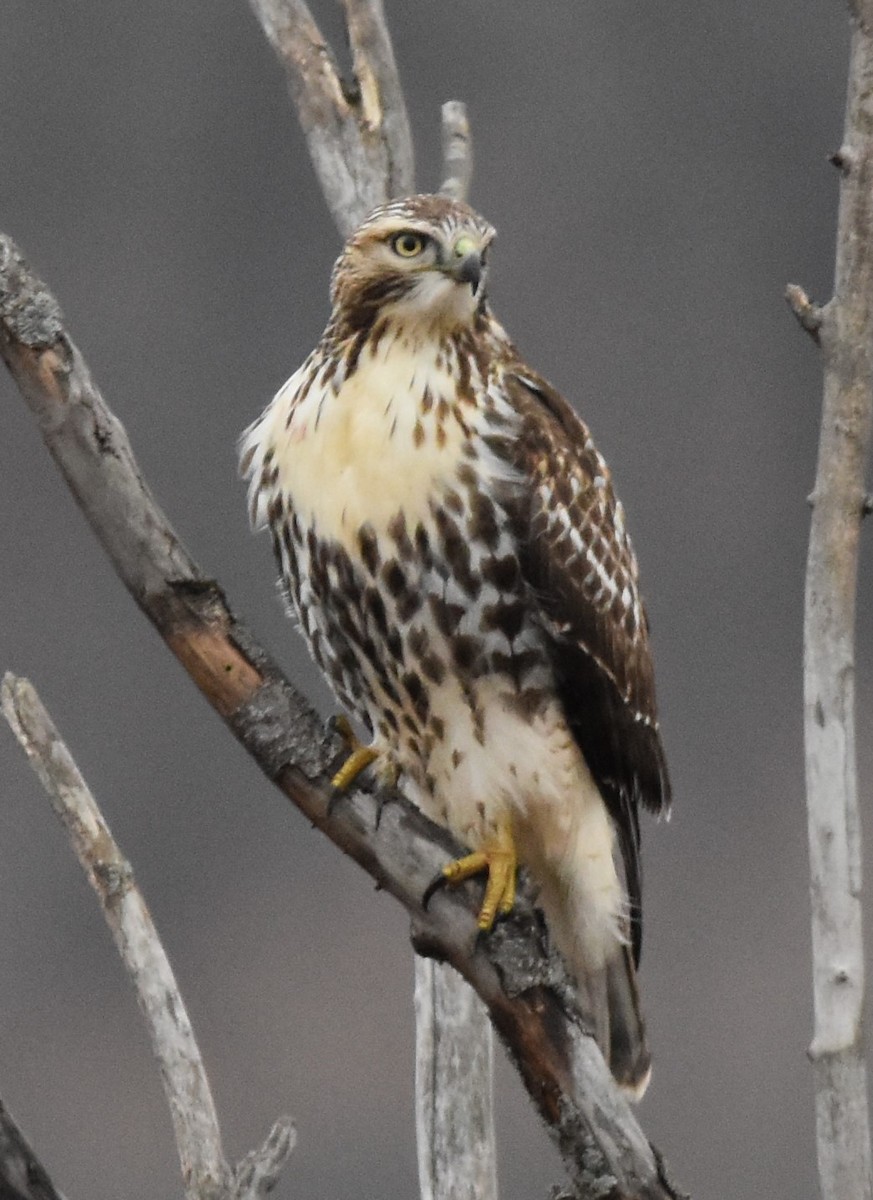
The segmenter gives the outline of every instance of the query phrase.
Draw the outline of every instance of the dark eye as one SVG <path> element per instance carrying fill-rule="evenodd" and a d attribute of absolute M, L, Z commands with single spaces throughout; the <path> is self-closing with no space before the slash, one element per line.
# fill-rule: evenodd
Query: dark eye
<path fill-rule="evenodd" d="M 413 258 L 421 254 L 426 244 L 425 236 L 412 232 L 404 232 L 394 236 L 391 243 L 395 252 L 403 258 Z"/>

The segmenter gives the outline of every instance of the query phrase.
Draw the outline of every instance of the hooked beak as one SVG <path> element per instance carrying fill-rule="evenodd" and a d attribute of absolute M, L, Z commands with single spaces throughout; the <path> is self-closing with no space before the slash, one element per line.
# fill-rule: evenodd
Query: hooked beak
<path fill-rule="evenodd" d="M 451 259 L 443 267 L 444 272 L 457 283 L 464 284 L 470 284 L 473 295 L 477 293 L 484 274 L 484 266 L 482 258 L 482 251 L 473 238 L 467 235 L 462 235 L 454 245 Z"/>
<path fill-rule="evenodd" d="M 479 288 L 483 273 L 483 267 L 481 256 L 478 252 L 474 252 L 455 262 L 448 269 L 447 274 L 457 282 L 462 284 L 467 283 L 471 285 L 471 290 L 474 296 Z"/>

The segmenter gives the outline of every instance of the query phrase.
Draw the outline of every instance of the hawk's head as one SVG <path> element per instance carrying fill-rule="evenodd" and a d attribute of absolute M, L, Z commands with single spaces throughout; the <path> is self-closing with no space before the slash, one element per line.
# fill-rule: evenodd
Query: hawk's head
<path fill-rule="evenodd" d="M 381 317 L 447 330 L 471 324 L 485 302 L 486 253 L 496 231 L 468 205 L 438 195 L 419 195 L 378 207 L 349 238 L 334 269 L 331 293 L 335 317 L 347 330 L 364 331 Z"/>

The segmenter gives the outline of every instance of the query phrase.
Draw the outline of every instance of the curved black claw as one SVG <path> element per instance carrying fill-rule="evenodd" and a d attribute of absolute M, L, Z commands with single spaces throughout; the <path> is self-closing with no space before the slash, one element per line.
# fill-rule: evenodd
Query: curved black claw
<path fill-rule="evenodd" d="M 390 797 L 385 795 L 380 790 L 375 793 L 374 798 L 376 807 L 374 831 L 378 832 L 381 822 L 383 812 L 390 800 Z"/>

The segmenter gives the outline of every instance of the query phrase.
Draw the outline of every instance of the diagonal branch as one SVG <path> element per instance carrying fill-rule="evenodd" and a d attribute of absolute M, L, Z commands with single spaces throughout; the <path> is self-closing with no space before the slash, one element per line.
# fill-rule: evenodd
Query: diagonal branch
<path fill-rule="evenodd" d="M 234 1173 L 224 1158 L 217 1114 L 189 1017 L 165 952 L 133 876 L 131 865 L 120 851 L 81 773 L 30 682 L 7 673 L 0 686 L 0 707 L 50 797 L 54 811 L 64 825 L 82 867 L 97 894 L 120 955 L 136 991 L 171 1112 L 186 1194 L 190 1200 L 256 1200 L 265 1193 L 263 1178 L 274 1182 L 294 1146 L 294 1129 L 288 1117 L 277 1122 L 263 1147 L 249 1156 Z"/>
<path fill-rule="evenodd" d="M 568 992 L 559 983 L 560 967 L 545 951 L 541 926 L 529 899 L 483 943 L 477 939 L 476 913 L 469 890 L 437 895 L 425 913 L 419 904 L 425 888 L 457 846 L 410 805 L 392 796 L 378 819 L 380 799 L 358 790 L 330 816 L 328 780 L 343 747 L 326 734 L 316 715 L 232 613 L 218 585 L 199 571 L 148 491 L 123 430 L 104 404 L 80 355 L 63 327 L 56 301 L 27 267 L 14 243 L 0 235 L 0 353 L 34 413 L 46 443 L 123 582 L 217 712 L 268 775 L 302 812 L 406 907 L 413 919 L 415 948 L 451 963 L 479 994 L 562 1153 L 579 1195 L 663 1200 L 677 1195 L 623 1097 L 618 1093 L 594 1043 L 582 1027 Z"/>
<path fill-rule="evenodd" d="M 354 74 L 350 82 L 341 77 L 333 51 L 316 23 L 305 0 L 249 0 L 266 35 L 285 68 L 293 100 L 330 211 L 342 232 L 347 235 L 375 206 L 414 190 L 414 159 L 408 116 L 380 0 L 344 0 Z"/>

